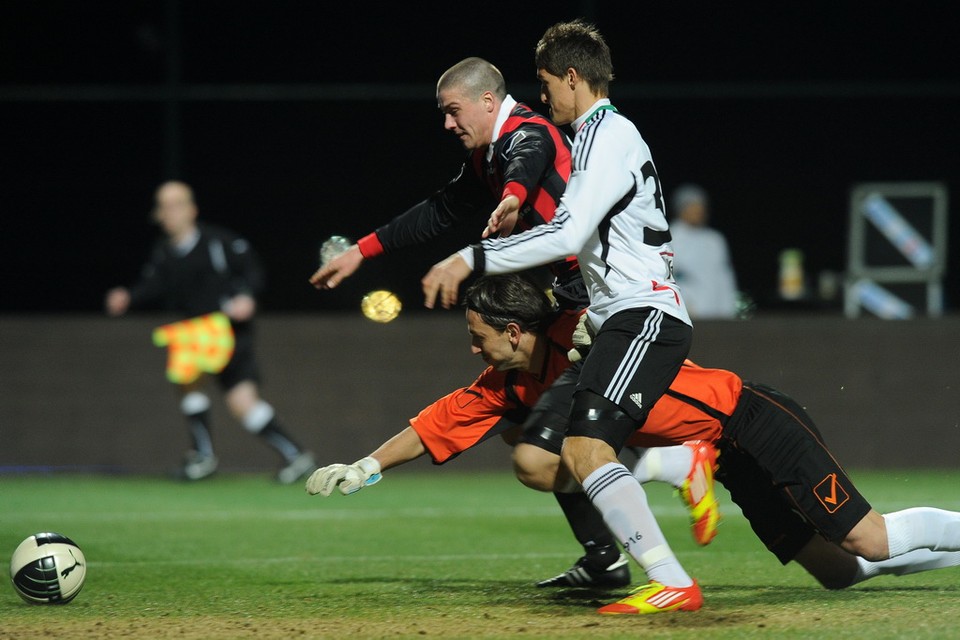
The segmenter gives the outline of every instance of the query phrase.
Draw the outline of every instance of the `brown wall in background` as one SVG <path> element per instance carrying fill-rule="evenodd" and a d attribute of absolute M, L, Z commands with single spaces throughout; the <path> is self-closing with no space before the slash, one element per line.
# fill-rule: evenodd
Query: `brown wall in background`
<path fill-rule="evenodd" d="M 701 365 L 731 369 L 746 378 L 771 385 L 793 396 L 807 408 L 840 460 L 846 467 L 955 467 L 960 446 L 960 318 L 891 322 L 810 316 L 761 317 L 745 322 L 701 322 L 696 325 L 692 357 Z M 60 467 L 144 473 L 164 472 L 177 464 L 189 442 L 172 388 L 164 379 L 165 352 L 151 344 L 151 328 L 171 319 L 158 316 L 136 316 L 117 320 L 82 316 L 0 316 L 0 466 L 5 471 Z M 465 324 L 459 312 L 407 313 L 391 324 L 377 325 L 355 314 L 271 316 L 258 319 L 258 352 L 264 378 L 263 393 L 295 436 L 316 453 L 321 464 L 355 461 L 408 424 L 406 420 L 438 396 L 470 383 L 484 363 L 470 353 Z M 215 442 L 224 470 L 271 470 L 278 464 L 273 454 L 230 418 L 214 390 Z M 446 465 L 456 469 L 509 468 L 509 449 L 493 440 Z"/>

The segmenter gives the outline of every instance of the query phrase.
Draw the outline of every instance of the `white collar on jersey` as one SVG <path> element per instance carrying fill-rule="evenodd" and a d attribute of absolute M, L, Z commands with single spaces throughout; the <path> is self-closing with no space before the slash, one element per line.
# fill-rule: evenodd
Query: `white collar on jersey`
<path fill-rule="evenodd" d="M 603 98 L 598 100 L 571 124 L 574 132 L 578 131 L 590 117 L 594 115 L 599 108 L 606 106 L 611 106 L 611 101 L 607 98 Z"/>
<path fill-rule="evenodd" d="M 509 94 L 505 96 L 500 108 L 493 128 L 494 136 L 486 152 L 486 159 L 489 163 L 492 159 L 493 153 L 493 144 L 500 136 L 501 130 L 510 114 L 517 104 L 517 101 Z"/>

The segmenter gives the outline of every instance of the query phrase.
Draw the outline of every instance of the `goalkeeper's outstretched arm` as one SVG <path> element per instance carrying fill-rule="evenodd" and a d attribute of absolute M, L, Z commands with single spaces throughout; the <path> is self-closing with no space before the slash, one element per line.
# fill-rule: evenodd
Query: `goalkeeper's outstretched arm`
<path fill-rule="evenodd" d="M 385 442 L 369 456 L 376 459 L 383 470 L 398 466 L 426 454 L 426 449 L 419 435 L 413 428 L 409 426 Z"/>
<path fill-rule="evenodd" d="M 330 496 L 335 488 L 345 495 L 352 494 L 366 486 L 374 484 L 382 478 L 382 471 L 399 465 L 414 459 L 426 453 L 426 449 L 416 431 L 411 427 L 407 427 L 384 443 L 370 455 L 350 465 L 338 464 L 329 465 L 316 470 L 307 480 L 305 486 L 307 492 L 314 495 Z"/>

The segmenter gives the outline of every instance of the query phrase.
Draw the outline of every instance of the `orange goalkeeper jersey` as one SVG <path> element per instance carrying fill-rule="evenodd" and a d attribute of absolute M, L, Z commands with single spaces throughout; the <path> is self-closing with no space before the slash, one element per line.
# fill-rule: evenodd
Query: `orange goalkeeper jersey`
<path fill-rule="evenodd" d="M 468 387 L 457 390 L 439 399 L 409 421 L 435 463 L 440 464 L 484 440 L 522 422 L 539 397 L 570 364 L 566 355 L 571 346 L 571 336 L 580 312 L 564 312 L 548 330 L 549 354 L 542 371 L 537 374 L 520 371 L 499 372 L 489 367 Z M 668 391 L 652 408 L 646 422 L 627 443 L 632 446 L 664 446 L 692 440 L 716 440 L 721 434 L 722 424 L 734 411 L 740 396 L 743 381 L 735 374 L 726 370 L 702 368 L 687 359 Z"/>
<path fill-rule="evenodd" d="M 721 435 L 723 426 L 734 411 L 740 398 L 743 382 L 739 376 L 727 370 L 703 368 L 687 359 L 669 388 L 651 410 L 646 421 L 627 442 L 629 446 L 647 447 L 676 445 L 690 440 L 716 441 Z"/>
<path fill-rule="evenodd" d="M 537 373 L 516 370 L 498 371 L 488 366 L 469 387 L 457 390 L 439 399 L 410 420 L 410 424 L 417 433 L 435 463 L 440 464 L 485 439 L 520 424 L 540 397 L 570 364 L 566 354 L 572 347 L 572 334 L 582 311 L 565 311 L 560 313 L 547 330 L 548 353 L 541 371 Z"/>

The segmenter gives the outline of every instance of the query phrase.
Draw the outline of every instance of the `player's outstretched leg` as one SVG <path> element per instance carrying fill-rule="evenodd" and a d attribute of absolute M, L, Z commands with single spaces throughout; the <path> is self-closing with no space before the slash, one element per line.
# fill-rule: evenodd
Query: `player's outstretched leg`
<path fill-rule="evenodd" d="M 585 553 L 571 568 L 558 575 L 537 583 L 537 587 L 617 588 L 627 586 L 631 581 L 628 558 L 621 554 L 612 535 L 607 528 L 602 517 L 584 493 L 578 491 L 574 493 L 553 493 L 557 500 L 577 540 L 582 544 Z"/>
<path fill-rule="evenodd" d="M 851 584 L 855 584 L 879 575 L 904 575 L 942 568 L 960 566 L 960 513 L 928 507 L 916 507 L 882 515 L 886 532 L 888 559 L 873 561 L 857 556 L 857 569 Z"/>
<path fill-rule="evenodd" d="M 701 545 L 708 545 L 717 534 L 721 516 L 715 490 L 714 475 L 717 468 L 718 451 L 711 443 L 704 441 L 691 441 L 678 446 L 650 448 L 646 450 L 634 466 L 633 475 L 642 483 L 653 481 L 667 482 L 678 489 L 680 495 L 690 514 L 691 531 L 696 542 Z"/>
<path fill-rule="evenodd" d="M 571 413 L 571 423 L 561 452 L 563 463 L 573 476 L 580 481 L 585 492 L 625 551 L 636 560 L 652 582 L 616 604 L 615 611 L 604 608 L 606 612 L 645 614 L 678 610 L 695 611 L 702 605 L 702 597 L 696 598 L 692 594 L 699 594 L 699 587 L 686 572 L 670 548 L 648 504 L 645 492 L 635 477 L 616 458 L 616 452 L 628 434 L 636 430 L 636 422 L 612 402 L 593 392 L 582 390 L 575 395 Z M 651 589 L 658 592 L 680 590 L 680 597 L 657 598 Z M 676 600 L 682 600 L 682 606 L 674 606 Z M 645 602 L 647 606 L 638 606 L 639 601 Z"/>

